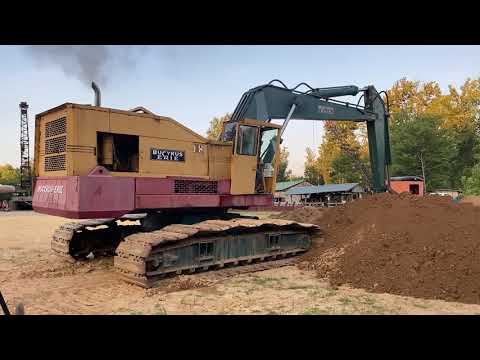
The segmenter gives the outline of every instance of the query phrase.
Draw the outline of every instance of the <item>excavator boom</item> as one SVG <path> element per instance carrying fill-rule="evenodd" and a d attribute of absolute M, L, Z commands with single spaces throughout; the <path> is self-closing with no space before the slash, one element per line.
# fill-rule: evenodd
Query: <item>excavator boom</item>
<path fill-rule="evenodd" d="M 231 122 L 237 122 L 247 118 L 270 122 L 275 119 L 284 119 L 281 135 L 285 130 L 290 120 L 321 120 L 366 122 L 367 126 L 370 158 L 373 178 L 373 191 L 378 192 L 384 192 L 388 181 L 387 168 L 391 162 L 391 158 L 388 125 L 388 111 L 380 95 L 372 85 L 361 89 L 354 85 L 347 86 L 324 88 L 313 88 L 304 83 L 298 85 L 294 88 L 290 89 L 280 82 L 283 86 L 271 85 L 275 80 L 267 84 L 253 88 L 243 94 L 240 101 L 232 115 Z M 333 99 L 342 96 L 354 96 L 363 91 L 364 105 L 354 104 Z M 302 84 L 309 88 L 304 92 L 297 90 Z"/>

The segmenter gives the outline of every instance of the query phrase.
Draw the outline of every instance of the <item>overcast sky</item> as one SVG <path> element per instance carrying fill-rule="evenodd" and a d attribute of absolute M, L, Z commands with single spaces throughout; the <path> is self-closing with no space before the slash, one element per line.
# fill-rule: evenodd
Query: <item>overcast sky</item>
<path fill-rule="evenodd" d="M 2 126 L 0 136 L 0 164 L 9 163 L 19 166 L 19 103 L 26 100 L 29 105 L 30 136 L 33 149 L 34 115 L 64 102 L 93 103 L 93 93 L 89 85 L 90 80 L 98 81 L 102 91 L 102 105 L 126 110 L 141 105 L 160 115 L 169 116 L 204 136 L 211 118 L 233 111 L 244 91 L 274 79 L 281 79 L 289 88 L 303 81 L 315 87 L 338 86 L 351 84 L 360 86 L 373 85 L 380 91 L 391 87 L 395 81 L 403 77 L 414 80 L 438 82 L 444 92 L 450 83 L 459 87 L 467 77 L 480 77 L 480 46 L 198 46 L 88 47 L 50 48 L 18 46 L 0 46 L 0 103 Z M 323 131 L 322 122 L 292 121 L 284 134 L 284 143 L 290 150 L 290 167 L 295 174 L 302 174 L 306 146 L 316 147 L 320 144 Z"/>

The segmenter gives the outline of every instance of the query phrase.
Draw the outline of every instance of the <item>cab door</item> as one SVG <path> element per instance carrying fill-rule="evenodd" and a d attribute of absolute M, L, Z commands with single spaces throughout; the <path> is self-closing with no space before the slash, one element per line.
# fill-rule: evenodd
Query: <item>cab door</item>
<path fill-rule="evenodd" d="M 238 124 L 234 149 L 231 162 L 231 194 L 240 195 L 255 194 L 255 185 L 258 157 L 258 147 L 259 128 L 254 126 L 244 125 Z"/>

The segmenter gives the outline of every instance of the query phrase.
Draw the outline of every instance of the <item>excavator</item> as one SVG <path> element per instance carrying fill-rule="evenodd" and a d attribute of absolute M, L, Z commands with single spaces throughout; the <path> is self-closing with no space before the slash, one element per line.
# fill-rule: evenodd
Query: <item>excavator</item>
<path fill-rule="evenodd" d="M 282 259 L 304 253 L 310 248 L 313 236 L 321 230 L 316 225 L 276 219 L 260 219 L 235 213 L 232 209 L 272 207 L 279 162 L 279 153 L 283 133 L 292 119 L 366 122 L 374 193 L 387 191 L 388 166 L 391 162 L 388 125 L 388 106 L 374 87 L 349 86 L 314 88 L 304 82 L 290 89 L 278 79 L 253 88 L 243 94 L 230 119 L 224 123 L 219 139 L 210 140 L 198 134 L 171 118 L 157 115 L 142 106 L 127 111 L 102 107 L 100 88 L 92 82 L 95 95 L 94 105 L 65 103 L 35 116 L 35 140 L 33 208 L 36 212 L 73 219 L 83 219 L 61 225 L 53 234 L 51 248 L 57 255 L 77 261 L 103 256 L 114 256 L 114 269 L 127 281 L 149 289 L 165 276 Z M 360 95 L 358 104 L 341 101 L 339 97 Z"/>

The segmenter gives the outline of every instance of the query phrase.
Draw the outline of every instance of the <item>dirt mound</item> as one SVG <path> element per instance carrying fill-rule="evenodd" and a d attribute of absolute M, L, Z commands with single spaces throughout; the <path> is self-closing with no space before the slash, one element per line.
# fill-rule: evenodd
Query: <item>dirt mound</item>
<path fill-rule="evenodd" d="M 319 276 L 328 277 L 334 285 L 347 284 L 374 292 L 383 292 L 424 298 L 439 299 L 469 303 L 480 303 L 480 208 L 469 204 L 456 204 L 449 197 L 431 196 L 419 197 L 406 194 L 399 195 L 379 194 L 356 201 L 345 206 L 331 209 L 312 209 L 282 214 L 283 218 L 315 223 L 321 226 L 324 233 L 321 239 L 316 240 L 313 247 L 303 258 L 303 267 L 317 270 Z"/>
<path fill-rule="evenodd" d="M 476 196 L 470 195 L 462 198 L 460 202 L 463 203 L 468 203 L 472 204 L 476 206 L 480 206 L 480 196 Z"/>
<path fill-rule="evenodd" d="M 280 214 L 275 216 L 275 218 L 292 220 L 293 221 L 300 222 L 317 224 L 321 222 L 324 214 L 325 213 L 324 209 L 317 208 L 311 207 L 306 207 L 295 210 L 286 211 Z"/>

